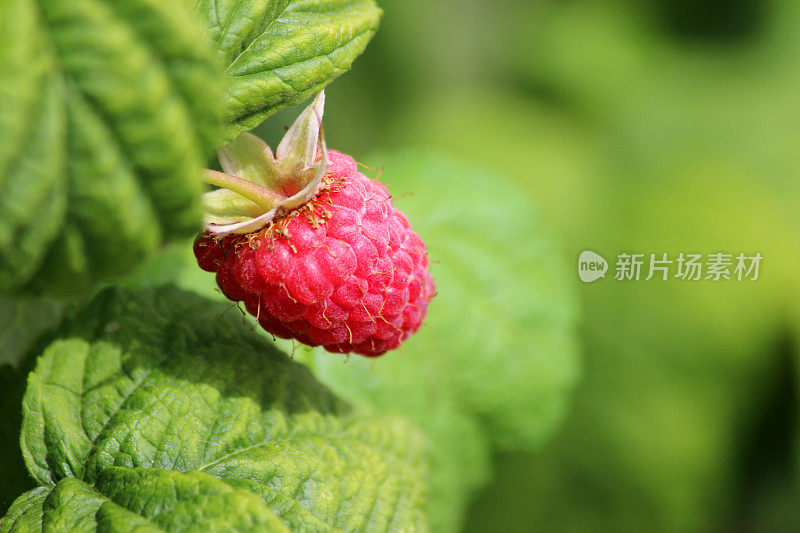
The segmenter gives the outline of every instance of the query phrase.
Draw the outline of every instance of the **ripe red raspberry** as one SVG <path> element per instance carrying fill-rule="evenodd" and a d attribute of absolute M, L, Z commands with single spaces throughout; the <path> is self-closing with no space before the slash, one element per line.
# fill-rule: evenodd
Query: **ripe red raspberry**
<path fill-rule="evenodd" d="M 354 353 L 375 357 L 397 347 L 420 327 L 436 290 L 428 268 L 428 259 L 422 239 L 412 230 L 405 215 L 393 206 L 391 196 L 384 185 L 359 173 L 352 157 L 328 150 L 320 132 L 325 94 L 320 93 L 287 132 L 275 154 L 258 137 L 244 133 L 220 150 L 220 162 L 225 172 L 206 171 L 206 180 L 221 188 L 206 194 L 206 231 L 195 240 L 194 251 L 199 267 L 217 274 L 217 284 L 227 298 L 244 304 L 265 330 L 279 337 L 296 339 L 311 346 L 323 346 L 331 352 Z"/>
<path fill-rule="evenodd" d="M 392 205 L 391 197 L 384 185 L 359 173 L 353 158 L 331 150 L 322 189 L 314 198 L 259 231 L 244 235 L 230 234 L 220 238 L 207 232 L 199 236 L 194 247 L 199 266 L 216 274 L 217 283 L 225 296 L 234 301 L 241 301 L 266 331 L 283 338 L 293 338 L 312 346 L 323 345 L 328 351 L 377 356 L 397 347 L 420 327 L 435 289 L 428 267 L 428 259 L 423 241 L 411 228 L 405 215 Z"/>
<path fill-rule="evenodd" d="M 391 197 L 384 185 L 359 173 L 353 158 L 327 149 L 320 130 L 325 95 L 321 92 L 290 128 L 274 154 L 259 138 L 244 133 L 220 150 L 220 162 L 225 172 L 206 171 L 206 180 L 220 188 L 204 195 L 206 230 L 195 242 L 194 251 L 200 268 L 214 273 L 223 295 L 234 301 L 241 301 L 266 331 L 280 337 L 296 339 L 311 346 L 323 345 L 328 351 L 376 356 L 396 348 L 420 327 L 435 291 L 423 240 L 412 230 L 406 217 L 392 205 Z"/>

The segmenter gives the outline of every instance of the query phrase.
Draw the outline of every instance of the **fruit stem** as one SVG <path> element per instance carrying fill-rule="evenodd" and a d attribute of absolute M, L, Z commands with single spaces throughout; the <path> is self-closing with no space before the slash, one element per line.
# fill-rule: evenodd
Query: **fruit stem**
<path fill-rule="evenodd" d="M 204 174 L 205 181 L 213 185 L 230 190 L 246 198 L 265 210 L 269 211 L 286 199 L 286 197 L 272 190 L 245 179 L 226 173 L 208 169 L 205 169 Z"/>

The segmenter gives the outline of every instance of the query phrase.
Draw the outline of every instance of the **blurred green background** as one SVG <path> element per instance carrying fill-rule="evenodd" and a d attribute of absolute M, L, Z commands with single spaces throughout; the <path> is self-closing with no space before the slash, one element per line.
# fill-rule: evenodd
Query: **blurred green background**
<path fill-rule="evenodd" d="M 385 15 L 380 31 L 354 69 L 329 87 L 326 126 L 330 145 L 356 155 L 364 164 L 380 167 L 383 162 L 364 158 L 377 149 L 420 147 L 446 153 L 468 164 L 498 171 L 525 188 L 559 238 L 566 260 L 574 266 L 580 252 L 591 248 L 613 262 L 618 253 L 761 253 L 764 259 L 756 282 L 613 281 L 613 276 L 589 285 L 573 280 L 582 297 L 584 373 L 565 426 L 543 451 L 500 455 L 494 481 L 475 498 L 466 521 L 467 531 L 800 531 L 800 455 L 798 448 L 800 309 L 800 146 L 800 2 L 793 0 L 576 0 L 572 1 L 382 0 Z M 256 131 L 273 143 L 298 110 L 289 108 Z M 391 184 L 391 168 L 382 177 Z"/>

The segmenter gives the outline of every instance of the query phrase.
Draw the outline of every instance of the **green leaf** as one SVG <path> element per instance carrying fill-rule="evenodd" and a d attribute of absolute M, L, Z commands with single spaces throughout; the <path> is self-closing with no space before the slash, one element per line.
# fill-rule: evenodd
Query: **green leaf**
<path fill-rule="evenodd" d="M 199 198 L 203 188 L 200 173 L 209 149 L 218 143 L 217 112 L 222 91 L 219 62 L 188 7 L 180 0 L 74 0 L 8 0 L 0 4 L 0 73 L 5 81 L 0 88 L 0 240 L 0 291 L 19 290 L 23 287 L 47 293 L 87 289 L 94 281 L 124 272 L 165 239 L 193 232 L 200 224 Z"/>
<path fill-rule="evenodd" d="M 424 326 L 397 351 L 377 360 L 351 359 L 343 366 L 340 358 L 317 350 L 313 352 L 311 365 L 324 383 L 355 404 L 372 405 L 386 413 L 402 413 L 413 419 L 433 440 L 433 474 L 430 506 L 432 528 L 437 531 L 458 529 L 461 512 L 472 490 L 485 480 L 492 449 L 537 449 L 552 435 L 562 418 L 578 374 L 577 342 L 575 337 L 576 301 L 569 273 L 548 238 L 531 200 L 501 176 L 441 157 L 408 151 L 391 156 L 376 155 L 364 163 L 385 166 L 384 180 L 390 184 L 397 203 L 426 242 L 438 293 L 430 305 Z"/>
<path fill-rule="evenodd" d="M 260 0 L 248 2 L 233 0 L 197 0 L 197 8 L 207 25 L 226 66 L 229 82 L 224 113 L 228 123 L 226 138 L 230 139 L 253 128 L 279 109 L 300 103 L 349 69 L 353 61 L 364 49 L 376 31 L 381 13 L 373 0 Z"/>
<path fill-rule="evenodd" d="M 396 417 L 376 416 L 353 410 L 314 379 L 306 368 L 276 351 L 272 345 L 245 325 L 235 309 L 173 288 L 139 292 L 111 289 L 101 292 L 84 310 L 67 319 L 60 337 L 45 350 L 29 379 L 23 407 L 22 451 L 29 471 L 41 485 L 53 488 L 43 503 L 42 527 L 90 529 L 107 524 L 122 531 L 137 525 L 173 530 L 182 529 L 353 530 L 424 529 L 422 506 L 427 476 L 424 439 L 405 420 Z"/>
<path fill-rule="evenodd" d="M 131 469 L 114 467 L 105 471 L 96 488 L 74 478 L 66 478 L 53 487 L 40 487 L 25 494 L 14 505 L 0 528 L 0 532 L 39 530 L 45 527 L 55 530 L 88 531 L 175 531 L 190 528 L 200 531 L 226 530 L 231 531 L 264 531 L 289 532 L 288 528 L 261 498 L 245 490 L 237 489 L 206 474 L 195 472 L 186 474 L 156 469 Z M 153 493 L 163 496 L 154 500 Z"/>

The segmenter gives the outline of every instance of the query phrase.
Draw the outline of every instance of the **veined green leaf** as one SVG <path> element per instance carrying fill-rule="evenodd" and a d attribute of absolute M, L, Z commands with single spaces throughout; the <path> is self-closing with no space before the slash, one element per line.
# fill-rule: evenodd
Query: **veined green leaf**
<path fill-rule="evenodd" d="M 362 52 L 377 29 L 381 11 L 376 6 L 374 0 L 259 0 L 244 2 L 233 0 L 197 0 L 197 8 L 206 22 L 226 66 L 229 85 L 226 98 L 225 115 L 229 123 L 226 138 L 231 139 L 240 133 L 252 129 L 277 110 L 299 103 L 324 87 L 336 77 L 349 69 L 354 59 Z"/>
<path fill-rule="evenodd" d="M 174 288 L 140 292 L 105 290 L 85 309 L 67 320 L 58 339 L 47 348 L 29 379 L 23 407 L 22 449 L 29 472 L 42 485 L 50 490 L 37 512 L 30 493 L 12 507 L 6 522 L 15 524 L 38 519 L 40 527 L 92 529 L 106 523 L 121 531 L 138 525 L 170 531 L 190 527 L 206 530 L 226 529 L 295 530 L 420 530 L 426 527 L 423 505 L 427 475 L 424 439 L 404 419 L 356 412 L 316 381 L 305 367 L 278 353 L 270 343 L 253 332 L 231 308 Z"/>
<path fill-rule="evenodd" d="M 0 74 L 5 82 L 0 87 L 0 229 L 0 291 L 16 291 L 25 286 L 45 293 L 66 288 L 80 290 L 99 280 L 127 270 L 165 239 L 190 233 L 200 225 L 199 197 L 203 189 L 200 173 L 209 149 L 218 142 L 218 109 L 222 92 L 219 62 L 191 11 L 181 0 L 73 0 L 10 0 L 0 3 Z"/>
<path fill-rule="evenodd" d="M 76 531 L 133 531 L 162 532 L 192 529 L 199 531 L 255 531 L 288 532 L 289 530 L 264 501 L 248 491 L 238 489 L 200 472 L 184 473 L 152 469 L 111 468 L 104 473 L 96 488 L 74 478 L 65 478 L 53 487 L 40 487 L 25 494 L 14 504 L 5 520 L 0 526 L 0 532 L 49 529 Z"/>

